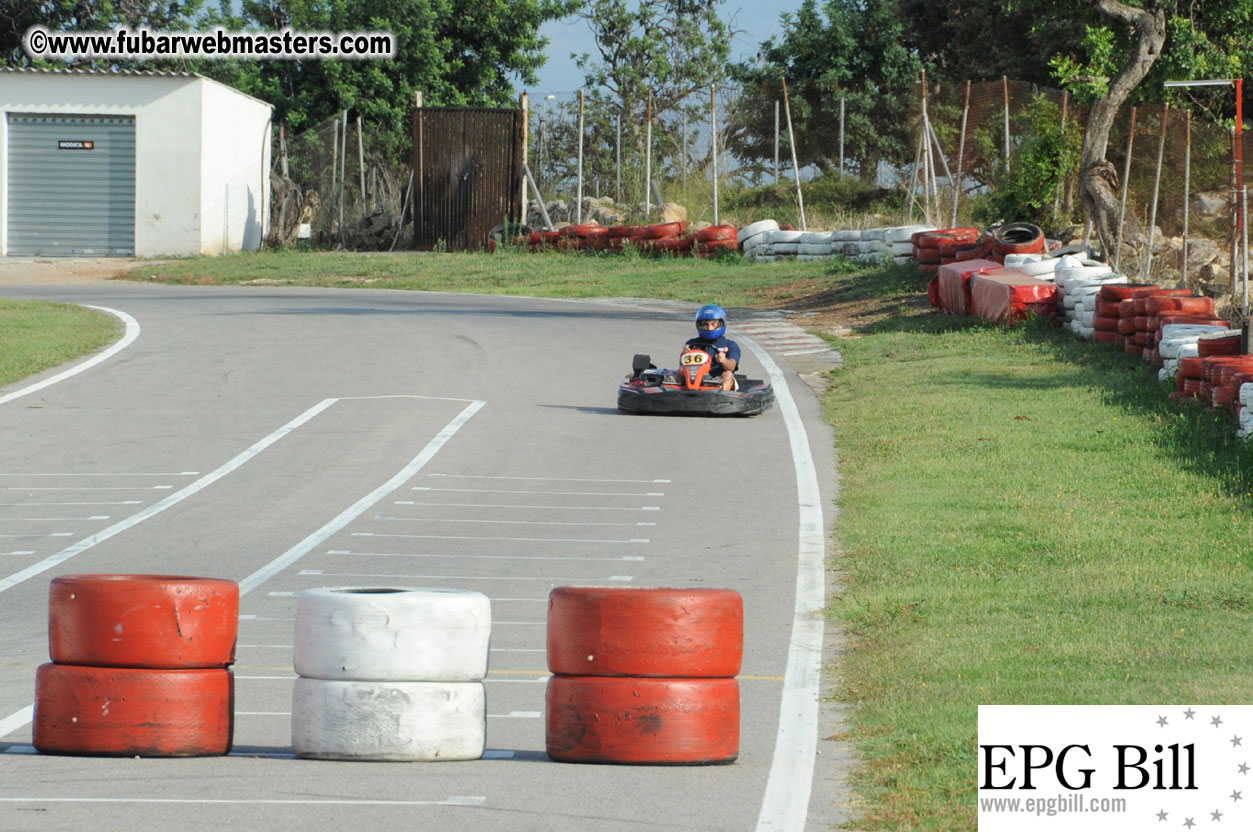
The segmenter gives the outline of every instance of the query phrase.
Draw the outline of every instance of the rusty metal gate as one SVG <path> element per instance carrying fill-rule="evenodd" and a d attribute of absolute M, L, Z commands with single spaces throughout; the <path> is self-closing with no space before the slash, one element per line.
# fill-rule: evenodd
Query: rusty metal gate
<path fill-rule="evenodd" d="M 415 175 L 414 224 L 414 247 L 421 250 L 440 249 L 451 251 L 484 249 L 491 229 L 503 223 L 519 221 L 521 214 L 520 184 L 522 163 L 521 112 L 513 109 L 448 107 L 416 109 L 414 120 L 414 167 Z"/>

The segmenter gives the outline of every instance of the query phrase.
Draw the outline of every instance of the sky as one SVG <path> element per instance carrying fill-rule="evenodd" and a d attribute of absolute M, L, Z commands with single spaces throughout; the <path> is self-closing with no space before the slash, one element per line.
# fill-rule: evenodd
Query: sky
<path fill-rule="evenodd" d="M 547 50 L 548 62 L 538 71 L 539 83 L 527 89 L 533 101 L 549 94 L 569 93 L 578 89 L 583 76 L 569 56 L 572 53 L 596 53 L 589 25 L 577 16 L 560 21 L 550 22 L 541 27 L 541 34 L 551 40 Z M 746 31 L 733 40 L 731 62 L 739 62 L 750 59 L 757 53 L 759 44 L 771 36 L 781 34 L 780 16 L 784 11 L 795 13 L 802 0 L 727 0 L 722 7 L 725 16 L 735 15 L 734 28 Z"/>

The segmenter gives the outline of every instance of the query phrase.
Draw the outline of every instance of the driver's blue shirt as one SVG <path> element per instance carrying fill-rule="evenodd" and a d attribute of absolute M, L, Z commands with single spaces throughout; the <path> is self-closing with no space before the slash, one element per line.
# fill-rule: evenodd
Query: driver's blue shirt
<path fill-rule="evenodd" d="M 737 368 L 741 354 L 741 349 L 737 343 L 725 337 L 721 337 L 714 341 L 698 337 L 694 337 L 685 342 L 685 347 L 696 347 L 702 349 L 708 353 L 713 361 L 708 375 L 719 376 L 725 371 L 722 365 L 716 361 L 717 352 L 725 346 L 727 350 L 727 357 L 736 362 Z"/>

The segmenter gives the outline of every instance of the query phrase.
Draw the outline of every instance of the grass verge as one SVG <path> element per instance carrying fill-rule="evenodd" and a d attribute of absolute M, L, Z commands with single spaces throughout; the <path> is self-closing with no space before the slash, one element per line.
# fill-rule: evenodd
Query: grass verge
<path fill-rule="evenodd" d="M 106 346 L 118 336 L 121 325 L 115 318 L 97 311 L 77 306 L 49 302 L 0 299 L 0 386 L 7 385 Z"/>
<path fill-rule="evenodd" d="M 536 253 L 506 250 L 496 253 L 423 253 L 375 254 L 278 251 L 177 261 L 141 266 L 126 274 L 127 279 L 184 284 L 286 285 L 421 290 L 570 298 L 627 296 L 699 302 L 715 296 L 722 305 L 741 306 L 784 300 L 777 288 L 783 275 L 788 283 L 809 280 L 826 281 L 830 276 L 857 273 L 866 269 L 843 259 L 787 264 L 785 269 L 773 268 L 776 264 L 747 262 L 737 254 L 707 259 L 584 254 L 559 251 Z"/>
<path fill-rule="evenodd" d="M 1145 364 L 1042 323 L 1009 329 L 922 312 L 895 316 L 840 344 L 845 361 L 825 399 L 825 415 L 836 431 L 841 477 L 840 558 L 847 585 L 829 611 L 850 637 L 836 696 L 853 705 L 851 736 L 864 762 L 855 779 L 865 812 L 853 829 L 974 829 L 977 708 L 979 704 L 1235 704 L 1247 701 L 1253 686 L 1244 657 L 1252 619 L 1253 451 L 1234 438 L 1231 418 L 1207 409 L 1174 406 Z"/>

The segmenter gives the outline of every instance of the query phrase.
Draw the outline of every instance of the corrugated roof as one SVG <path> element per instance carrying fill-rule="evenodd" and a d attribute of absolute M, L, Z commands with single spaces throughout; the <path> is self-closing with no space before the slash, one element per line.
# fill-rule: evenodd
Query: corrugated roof
<path fill-rule="evenodd" d="M 96 75 L 141 76 L 155 76 L 193 78 L 206 77 L 194 72 L 178 71 L 119 69 L 74 68 L 76 67 L 58 68 L 12 67 L 0 67 L 0 71 L 8 72 L 53 74 Z"/>

